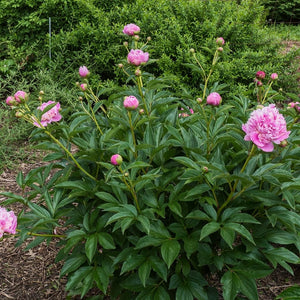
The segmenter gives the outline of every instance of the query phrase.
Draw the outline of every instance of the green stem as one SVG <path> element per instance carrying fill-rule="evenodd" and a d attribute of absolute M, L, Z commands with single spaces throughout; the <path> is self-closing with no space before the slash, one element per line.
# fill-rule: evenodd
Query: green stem
<path fill-rule="evenodd" d="M 89 107 L 92 112 L 92 114 L 90 114 L 86 108 L 84 106 L 82 102 L 81 103 L 82 107 L 86 114 L 93 120 L 96 125 L 97 128 L 101 134 L 102 136 L 103 134 L 103 133 L 97 121 L 93 110 L 89 103 L 88 102 Z"/>
<path fill-rule="evenodd" d="M 64 238 L 67 236 L 65 235 L 49 234 L 40 234 L 36 233 L 28 232 L 27 235 L 41 237 L 51 237 Z M 18 232 L 22 232 L 21 231 L 17 229 L 16 231 Z"/>
<path fill-rule="evenodd" d="M 265 101 L 268 93 L 273 83 L 273 81 L 271 81 L 270 85 L 269 85 L 267 90 L 264 95 L 264 97 L 262 101 L 262 103 L 263 105 Z"/>
<path fill-rule="evenodd" d="M 83 168 L 77 161 L 70 151 L 57 139 L 52 135 L 49 131 L 45 130 L 45 133 L 49 135 L 48 136 L 64 150 L 73 161 L 78 168 L 85 174 L 92 179 L 96 181 L 98 180 L 93 176 L 90 174 L 85 170 Z"/>
<path fill-rule="evenodd" d="M 237 198 L 232 196 L 234 195 L 234 194 L 239 181 L 239 179 L 236 179 L 230 193 L 227 198 L 225 202 L 223 204 L 219 209 L 217 213 L 219 217 L 220 214 L 223 210 L 233 198 Z M 254 144 L 253 144 L 250 152 L 242 168 L 239 173 L 239 174 L 243 173 L 246 167 L 254 153 L 256 148 Z"/>
<path fill-rule="evenodd" d="M 137 79 L 139 80 L 137 80 L 139 92 L 143 102 L 145 109 L 146 114 L 149 116 L 149 113 L 146 101 L 145 100 L 142 90 L 143 85 L 141 76 L 137 76 Z"/>
<path fill-rule="evenodd" d="M 133 124 L 132 125 L 131 111 L 128 111 L 129 123 L 131 132 L 134 145 L 134 157 L 137 158 L 136 147 L 137 147 L 136 142 L 134 131 Z"/>
<path fill-rule="evenodd" d="M 141 212 L 138 201 L 136 193 L 132 184 L 130 180 L 129 179 L 127 183 L 127 181 L 124 173 L 120 165 L 119 168 L 119 169 L 122 175 L 122 179 L 126 186 L 129 190 L 132 195 L 137 209 L 139 213 Z"/>

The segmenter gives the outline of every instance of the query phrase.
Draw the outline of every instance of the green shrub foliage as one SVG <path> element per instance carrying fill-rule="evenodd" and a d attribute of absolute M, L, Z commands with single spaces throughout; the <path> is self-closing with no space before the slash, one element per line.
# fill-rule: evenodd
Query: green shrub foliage
<path fill-rule="evenodd" d="M 40 149 L 48 151 L 44 158 L 48 164 L 31 171 L 26 175 L 19 173 L 16 183 L 24 190 L 24 196 L 2 193 L 7 197 L 6 204 L 18 201 L 30 208 L 19 214 L 19 245 L 30 236 L 36 237 L 26 248 L 34 247 L 43 241 L 60 238 L 57 261 L 65 261 L 60 274 L 68 276 L 67 289 L 73 295 L 86 295 L 90 289 L 95 288 L 114 299 L 207 299 L 214 300 L 219 297 L 216 285 L 221 286 L 224 300 L 240 299 L 243 295 L 251 300 L 258 300 L 256 280 L 267 276 L 280 265 L 293 274 L 291 264 L 299 263 L 300 242 L 298 233 L 300 228 L 299 204 L 300 194 L 299 135 L 300 131 L 298 106 L 281 105 L 290 133 L 288 140 L 276 145 L 272 152 L 264 152 L 249 141 L 244 140 L 245 134 L 242 128 L 257 105 L 244 96 L 232 97 L 224 92 L 224 85 L 213 82 L 213 73 L 205 69 L 213 70 L 218 67 L 222 53 L 215 44 L 216 35 L 206 57 L 192 50 L 193 60 L 186 66 L 188 70 L 201 73 L 204 80 L 199 100 L 187 92 L 183 95 L 174 92 L 164 78 L 154 76 L 147 71 L 152 66 L 154 49 L 142 39 L 135 41 L 128 39 L 130 46 L 151 52 L 147 65 L 134 67 L 125 63 L 119 66 L 127 77 L 127 84 L 114 93 L 101 86 L 96 92 L 92 90 L 87 77 L 83 78 L 77 109 L 68 122 L 62 121 L 42 126 L 42 120 L 49 121 L 56 113 L 50 113 L 53 103 L 43 111 L 29 109 L 36 106 L 33 99 L 14 106 L 19 116 L 39 126 L 33 133 Z M 265 78 L 263 86 L 256 86 L 257 100 L 262 107 L 274 102 L 276 93 L 272 88 L 274 82 Z M 123 104 L 124 97 L 135 96 L 140 106 L 127 111 Z M 220 95 L 215 94 L 216 105 L 208 105 L 208 95 L 218 91 L 224 100 L 219 104 Z M 118 161 L 110 160 L 118 153 Z M 47 101 L 47 95 L 42 95 L 43 101 Z M 160 47 L 158 52 L 167 55 Z M 166 48 L 171 50 L 166 39 Z"/>
<path fill-rule="evenodd" d="M 282 73 L 290 65 L 291 57 L 279 57 L 276 37 L 267 35 L 262 29 L 265 22 L 265 11 L 259 0 L 235 1 L 215 1 L 156 0 L 142 1 L 108 1 L 64 0 L 30 1 L 10 0 L 3 2 L 0 8 L 0 14 L 2 57 L 6 59 L 11 58 L 23 65 L 23 75 L 31 78 L 39 67 L 49 67 L 49 46 L 48 27 L 49 17 L 51 17 L 52 27 L 50 71 L 56 81 L 66 85 L 70 83 L 71 70 L 84 63 L 89 65 L 91 70 L 103 81 L 115 79 L 120 83 L 124 81 L 113 66 L 125 56 L 126 50 L 121 45 L 126 39 L 121 35 L 114 34 L 120 31 L 124 23 L 133 22 L 144 28 L 143 37 L 152 36 L 154 46 L 150 53 L 159 59 L 149 67 L 149 72 L 157 75 L 164 74 L 173 80 L 175 88 L 183 86 L 197 90 L 199 87 L 198 82 L 202 79 L 200 74 L 190 74 L 190 70 L 182 65 L 189 62 L 189 48 L 202 49 L 204 61 L 207 57 L 215 36 L 223 36 L 227 42 L 227 49 L 223 54 L 228 62 L 214 72 L 214 81 L 227 81 L 232 92 L 236 94 L 237 86 L 248 86 L 250 77 L 260 68 L 270 72 L 276 71 Z M 281 82 L 285 86 L 292 86 L 295 81 L 291 79 Z M 208 62 L 203 61 L 204 68 Z"/>

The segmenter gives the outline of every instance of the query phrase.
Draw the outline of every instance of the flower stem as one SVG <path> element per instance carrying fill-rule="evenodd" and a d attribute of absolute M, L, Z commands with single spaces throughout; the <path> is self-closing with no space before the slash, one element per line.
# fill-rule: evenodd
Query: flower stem
<path fill-rule="evenodd" d="M 49 131 L 45 130 L 45 133 L 58 145 L 64 150 L 73 161 L 78 168 L 85 174 L 92 179 L 96 181 L 97 181 L 97 179 L 85 170 L 83 168 L 78 162 L 69 150 L 57 139 L 52 135 Z"/>
<path fill-rule="evenodd" d="M 103 134 L 103 133 L 96 119 L 95 115 L 91 106 L 90 105 L 89 103 L 89 107 L 92 112 L 92 114 L 90 114 L 86 108 L 84 106 L 82 102 L 81 103 L 82 107 L 86 114 L 93 120 L 97 127 L 97 128 L 101 134 L 102 136 Z"/>
<path fill-rule="evenodd" d="M 236 179 L 230 193 L 227 198 L 226 200 L 220 208 L 219 208 L 217 213 L 218 215 L 218 217 L 223 210 L 234 197 L 233 196 L 239 181 L 239 179 Z M 243 173 L 246 167 L 254 153 L 256 148 L 254 144 L 253 144 L 250 152 L 242 168 L 239 173 L 239 174 Z"/>
<path fill-rule="evenodd" d="M 270 85 L 269 85 L 267 90 L 264 95 L 264 97 L 261 104 L 264 104 L 265 101 L 268 93 L 273 83 L 273 81 L 271 81 Z"/>
<path fill-rule="evenodd" d="M 131 111 L 128 111 L 128 115 L 130 128 L 131 132 L 134 145 L 134 155 L 136 159 L 137 157 L 136 148 L 137 144 L 136 146 L 136 141 L 134 132 L 133 123 L 132 125 Z"/>

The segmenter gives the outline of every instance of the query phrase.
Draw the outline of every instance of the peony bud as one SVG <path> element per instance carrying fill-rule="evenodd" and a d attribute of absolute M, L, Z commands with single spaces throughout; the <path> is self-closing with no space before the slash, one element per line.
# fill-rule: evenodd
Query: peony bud
<path fill-rule="evenodd" d="M 265 72 L 261 71 L 258 71 L 256 74 L 256 78 L 259 79 L 264 79 L 266 75 Z"/>
<path fill-rule="evenodd" d="M 133 38 L 136 42 L 137 41 L 140 39 L 139 35 L 134 35 Z"/>
<path fill-rule="evenodd" d="M 259 87 L 263 86 L 263 83 L 261 81 L 257 80 L 256 83 L 257 86 Z"/>
<path fill-rule="evenodd" d="M 135 24 L 131 23 L 132 24 L 128 24 L 124 27 L 123 32 L 123 33 L 127 35 L 132 36 L 139 33 L 140 31 L 140 27 Z"/>
<path fill-rule="evenodd" d="M 287 140 L 284 140 L 280 142 L 279 146 L 284 148 L 284 146 L 285 148 L 288 144 Z"/>
<path fill-rule="evenodd" d="M 79 69 L 79 75 L 83 78 L 85 78 L 90 75 L 90 73 L 86 66 L 81 66 Z"/>
<path fill-rule="evenodd" d="M 80 96 L 78 97 L 79 101 L 82 101 L 84 99 L 82 98 L 84 97 Z"/>
<path fill-rule="evenodd" d="M 121 70 L 124 66 L 122 63 L 119 63 L 118 66 Z"/>
<path fill-rule="evenodd" d="M 22 118 L 23 115 L 24 114 L 19 111 L 18 110 L 15 114 L 16 117 L 18 118 Z"/>
<path fill-rule="evenodd" d="M 123 45 L 127 48 L 128 46 L 128 42 L 126 40 L 124 43 L 123 41 Z"/>
<path fill-rule="evenodd" d="M 217 52 L 223 52 L 223 48 L 221 47 L 220 46 L 217 50 L 219 51 Z"/>
<path fill-rule="evenodd" d="M 278 74 L 276 73 L 272 73 L 270 77 L 273 81 L 278 79 Z"/>
<path fill-rule="evenodd" d="M 204 101 L 200 98 L 197 98 L 196 100 L 198 104 L 200 104 Z"/>
<path fill-rule="evenodd" d="M 6 104 L 9 106 L 13 106 L 17 104 L 17 103 L 14 97 L 12 96 L 8 96 L 6 99 Z"/>
<path fill-rule="evenodd" d="M 80 87 L 82 91 L 86 91 L 87 87 L 87 84 L 85 83 L 81 84 L 80 83 Z"/>
<path fill-rule="evenodd" d="M 140 69 L 136 69 L 135 72 L 136 77 L 137 76 L 141 76 L 142 74 L 141 70 Z"/>
<path fill-rule="evenodd" d="M 39 93 L 39 95 L 42 95 L 40 96 L 44 95 L 44 91 L 41 90 Z"/>
<path fill-rule="evenodd" d="M 125 96 L 123 103 L 124 107 L 128 110 L 134 110 L 138 107 L 139 103 L 138 99 L 134 96 L 127 96 L 126 98 Z"/>
<path fill-rule="evenodd" d="M 144 113 L 144 109 L 140 109 L 139 112 L 140 115 L 143 115 Z"/>
<path fill-rule="evenodd" d="M 22 91 L 18 91 L 14 94 L 15 100 L 19 103 L 21 103 L 27 101 L 28 97 L 28 94 L 26 92 Z"/>
<path fill-rule="evenodd" d="M 147 38 L 147 41 L 151 41 L 151 37 L 149 35 Z"/>
<path fill-rule="evenodd" d="M 129 175 L 128 171 L 127 173 L 126 171 L 124 174 L 125 177 L 128 177 Z"/>
<path fill-rule="evenodd" d="M 195 53 L 195 49 L 193 48 L 192 48 L 188 51 L 190 51 L 190 53 L 194 54 Z"/>
<path fill-rule="evenodd" d="M 225 39 L 224 41 L 223 37 L 218 37 L 216 40 L 217 45 L 219 46 L 223 46 L 225 43 Z"/>
<path fill-rule="evenodd" d="M 121 165 L 123 161 L 122 156 L 118 154 L 114 154 L 116 155 L 112 155 L 111 158 L 111 163 L 114 165 Z"/>
<path fill-rule="evenodd" d="M 207 103 L 208 105 L 217 106 L 221 104 L 222 100 L 221 96 L 218 93 L 214 92 L 210 94 L 209 95 L 207 98 Z"/>
<path fill-rule="evenodd" d="M 207 166 L 204 166 L 202 169 L 202 170 L 204 173 L 208 173 L 209 170 Z"/>

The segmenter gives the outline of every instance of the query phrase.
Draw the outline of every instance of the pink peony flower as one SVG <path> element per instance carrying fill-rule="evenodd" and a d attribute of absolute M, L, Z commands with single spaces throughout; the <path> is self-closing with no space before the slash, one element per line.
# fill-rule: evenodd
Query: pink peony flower
<path fill-rule="evenodd" d="M 127 35 L 132 36 L 139 33 L 140 31 L 140 27 L 132 23 L 130 24 L 128 24 L 124 27 L 123 32 L 123 33 Z"/>
<path fill-rule="evenodd" d="M 79 69 L 79 75 L 84 78 L 88 76 L 89 76 L 90 73 L 86 66 L 81 66 Z"/>
<path fill-rule="evenodd" d="M 276 73 L 272 73 L 270 77 L 272 80 L 277 80 L 278 78 L 278 74 Z"/>
<path fill-rule="evenodd" d="M 52 122 L 56 122 L 60 121 L 62 117 L 59 112 L 60 110 L 60 103 L 57 103 L 57 104 L 45 113 L 43 114 L 41 118 L 40 123 L 45 127 Z M 53 101 L 49 101 L 46 103 L 42 103 L 42 105 L 37 108 L 42 111 L 47 107 L 47 106 L 56 103 Z M 34 122 L 34 126 L 35 124 L 38 128 L 39 127 L 41 126 L 36 122 Z"/>
<path fill-rule="evenodd" d="M 8 96 L 6 99 L 6 103 L 8 106 L 12 106 L 16 104 L 16 101 L 14 97 L 12 96 Z"/>
<path fill-rule="evenodd" d="M 128 63 L 138 66 L 142 64 L 142 63 L 146 63 L 149 59 L 149 53 L 147 52 L 143 52 L 142 50 L 136 49 L 138 50 L 131 49 L 131 50 L 128 55 L 127 58 Z"/>
<path fill-rule="evenodd" d="M 256 74 L 256 78 L 259 79 L 264 79 L 266 75 L 265 72 L 261 71 L 258 71 Z"/>
<path fill-rule="evenodd" d="M 22 91 L 17 91 L 14 95 L 16 101 L 20 103 L 23 101 L 27 100 L 28 95 L 27 94 L 26 92 Z"/>
<path fill-rule="evenodd" d="M 283 116 L 278 111 L 274 104 L 270 104 L 270 105 L 261 109 L 258 109 L 252 112 L 249 119 L 247 123 L 242 125 L 242 129 L 246 134 L 244 138 L 247 141 L 251 141 L 256 144 L 258 148 L 266 152 L 272 152 L 274 148 L 273 143 L 278 144 L 289 137 L 290 131 L 287 131 L 286 122 Z"/>
<path fill-rule="evenodd" d="M 207 98 L 207 104 L 210 105 L 217 106 L 221 104 L 222 100 L 221 96 L 218 93 L 214 92 L 210 94 L 209 95 Z"/>
<path fill-rule="evenodd" d="M 123 161 L 122 156 L 118 154 L 114 154 L 116 155 L 112 155 L 111 158 L 111 163 L 114 165 L 121 165 Z"/>
<path fill-rule="evenodd" d="M 225 44 L 225 39 L 224 41 L 223 37 L 218 37 L 216 40 L 217 45 L 221 46 Z"/>
<path fill-rule="evenodd" d="M 3 236 L 4 232 L 12 234 L 15 234 L 16 232 L 17 222 L 17 218 L 13 211 L 8 211 L 4 208 L 2 207 L 0 207 L 0 238 Z"/>
<path fill-rule="evenodd" d="M 128 110 L 134 110 L 138 107 L 139 103 L 138 99 L 134 96 L 128 96 L 127 98 L 126 96 L 123 102 L 124 107 Z"/>

